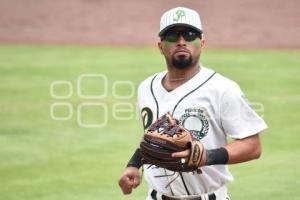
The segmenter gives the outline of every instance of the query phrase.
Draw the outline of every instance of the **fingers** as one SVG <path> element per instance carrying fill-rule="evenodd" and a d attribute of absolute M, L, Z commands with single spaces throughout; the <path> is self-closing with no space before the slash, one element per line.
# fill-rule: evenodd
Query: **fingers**
<path fill-rule="evenodd" d="M 122 176 L 124 177 L 121 177 L 119 181 L 119 185 L 122 190 L 123 194 L 130 194 L 132 191 L 133 186 L 132 182 L 133 183 L 130 179 L 130 178 L 126 176 Z"/>
<path fill-rule="evenodd" d="M 129 167 L 124 173 L 121 177 L 119 181 L 119 185 L 122 190 L 123 194 L 130 194 L 134 188 L 138 187 L 140 183 L 140 175 L 138 169 Z"/>
<path fill-rule="evenodd" d="M 172 153 L 172 157 L 180 157 L 184 158 L 189 156 L 190 152 L 190 150 L 188 149 L 180 152 L 178 152 Z"/>
<path fill-rule="evenodd" d="M 140 182 L 140 178 L 139 177 L 135 177 L 133 180 L 133 188 L 135 188 L 139 186 Z"/>

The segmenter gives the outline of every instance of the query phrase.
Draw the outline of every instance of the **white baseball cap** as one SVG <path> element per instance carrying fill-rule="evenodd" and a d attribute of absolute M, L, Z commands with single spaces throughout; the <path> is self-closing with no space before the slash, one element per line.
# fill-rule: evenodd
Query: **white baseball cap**
<path fill-rule="evenodd" d="M 159 36 L 160 36 L 167 30 L 175 26 L 184 26 L 192 28 L 202 33 L 202 26 L 199 14 L 195 11 L 191 9 L 183 7 L 179 7 L 166 11 L 162 16 L 160 22 L 160 27 Z"/>

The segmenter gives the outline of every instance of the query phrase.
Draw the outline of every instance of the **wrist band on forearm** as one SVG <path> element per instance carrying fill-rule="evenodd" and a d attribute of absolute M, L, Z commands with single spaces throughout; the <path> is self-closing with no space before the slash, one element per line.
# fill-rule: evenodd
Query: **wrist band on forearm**
<path fill-rule="evenodd" d="M 216 165 L 221 164 L 219 165 L 226 164 L 227 164 L 229 157 L 227 149 L 223 147 L 215 149 L 207 150 L 206 151 L 206 161 L 205 165 Z"/>
<path fill-rule="evenodd" d="M 142 165 L 142 163 L 141 158 L 142 158 L 140 154 L 140 149 L 138 148 L 133 155 L 129 161 L 127 165 L 127 167 L 135 167 L 139 169 Z"/>

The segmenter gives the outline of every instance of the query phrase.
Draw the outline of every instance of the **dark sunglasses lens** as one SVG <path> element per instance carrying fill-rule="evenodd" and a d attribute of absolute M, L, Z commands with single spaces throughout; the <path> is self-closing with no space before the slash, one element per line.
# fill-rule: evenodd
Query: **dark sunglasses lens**
<path fill-rule="evenodd" d="M 171 32 L 167 33 L 164 37 L 164 41 L 165 40 L 169 42 L 176 42 L 178 39 L 179 38 L 177 33 L 175 32 Z"/>
<path fill-rule="evenodd" d="M 168 32 L 163 36 L 163 40 L 165 40 L 169 42 L 177 42 L 179 38 L 180 35 L 182 35 L 185 40 L 186 41 L 191 42 L 189 41 L 194 41 L 198 36 L 199 38 L 199 34 L 197 32 L 189 30 L 184 31 L 178 32 L 172 31 Z"/>
<path fill-rule="evenodd" d="M 185 40 L 188 41 L 194 41 L 198 36 L 199 35 L 195 32 L 191 31 L 185 31 L 187 32 L 183 32 L 182 34 Z"/>

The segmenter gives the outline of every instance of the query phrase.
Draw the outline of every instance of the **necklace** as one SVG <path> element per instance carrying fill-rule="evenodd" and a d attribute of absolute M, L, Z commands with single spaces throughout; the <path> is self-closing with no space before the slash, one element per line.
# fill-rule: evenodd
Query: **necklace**
<path fill-rule="evenodd" d="M 170 79 L 169 77 L 169 81 L 171 82 L 174 82 L 179 81 L 188 80 L 195 76 L 200 70 L 200 67 L 198 67 L 198 68 L 193 74 L 188 77 L 178 78 Z"/>

